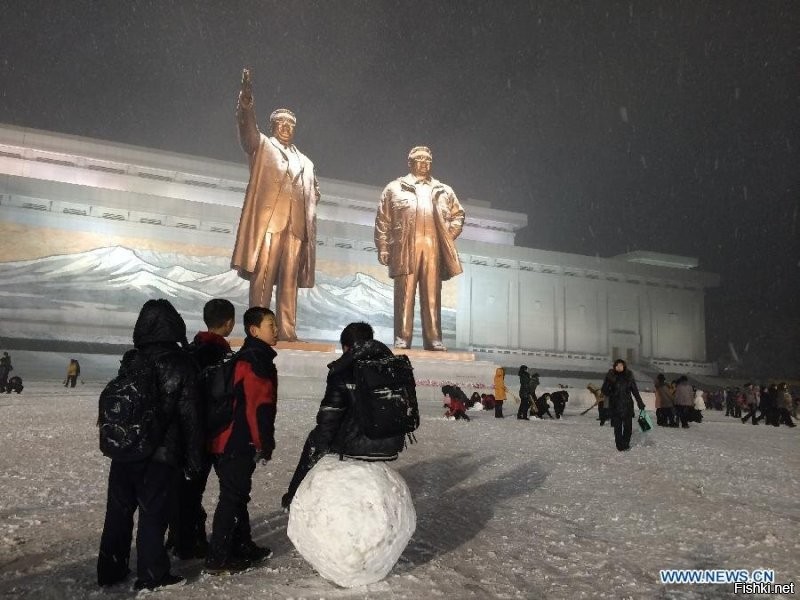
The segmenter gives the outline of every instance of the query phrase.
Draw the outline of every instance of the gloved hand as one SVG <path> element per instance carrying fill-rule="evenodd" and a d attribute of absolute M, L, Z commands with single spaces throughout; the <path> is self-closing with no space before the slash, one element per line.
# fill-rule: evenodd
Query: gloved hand
<path fill-rule="evenodd" d="M 638 407 L 640 411 L 644 411 L 646 407 L 644 403 L 640 403 L 639 402 Z"/>
<path fill-rule="evenodd" d="M 281 501 L 281 507 L 287 514 L 290 510 L 290 506 L 294 496 L 287 492 L 282 496 Z"/>
<path fill-rule="evenodd" d="M 272 449 L 264 449 L 256 454 L 255 459 L 257 463 L 259 462 L 265 464 L 271 459 L 272 455 Z"/>

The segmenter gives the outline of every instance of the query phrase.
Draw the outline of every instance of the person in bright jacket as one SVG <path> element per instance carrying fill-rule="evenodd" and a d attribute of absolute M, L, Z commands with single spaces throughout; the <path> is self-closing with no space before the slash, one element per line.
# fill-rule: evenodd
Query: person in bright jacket
<path fill-rule="evenodd" d="M 598 419 L 601 425 L 602 427 L 607 419 L 607 413 L 605 405 L 605 399 L 599 387 L 591 383 L 586 387 L 595 398 L 594 406 L 595 404 L 598 408 Z"/>
<path fill-rule="evenodd" d="M 257 460 L 270 461 L 275 446 L 274 427 L 276 413 L 278 378 L 274 360 L 276 353 L 272 347 L 277 343 L 277 329 L 274 312 L 264 307 L 252 307 L 244 313 L 243 319 L 246 338 L 237 360 L 234 371 L 234 385 L 235 393 L 232 422 L 228 427 L 211 440 L 210 446 L 214 467 L 219 479 L 220 494 L 213 521 L 211 538 L 205 565 L 206 574 L 217 575 L 244 570 L 254 562 L 266 559 L 272 554 L 269 548 L 257 546 L 252 540 L 248 509 L 253 474 Z"/>
<path fill-rule="evenodd" d="M 73 358 L 70 361 L 67 371 L 66 378 L 64 381 L 64 387 L 70 387 L 74 388 L 76 386 L 77 380 L 80 375 L 80 366 L 77 360 Z"/>
<path fill-rule="evenodd" d="M 614 431 L 616 448 L 620 451 L 629 450 L 632 431 L 632 422 L 634 414 L 633 401 L 635 397 L 639 410 L 646 408 L 638 390 L 634 375 L 627 367 L 625 361 L 621 359 L 616 359 L 606 376 L 601 391 L 607 399 L 608 411 Z"/>
<path fill-rule="evenodd" d="M 507 396 L 507 389 L 504 380 L 504 375 L 505 373 L 503 368 L 497 368 L 494 378 L 495 400 L 495 418 L 503 418 L 503 403 Z"/>

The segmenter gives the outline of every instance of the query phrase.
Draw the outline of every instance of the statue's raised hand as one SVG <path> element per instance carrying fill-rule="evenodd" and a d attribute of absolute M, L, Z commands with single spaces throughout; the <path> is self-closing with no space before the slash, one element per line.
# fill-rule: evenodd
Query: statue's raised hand
<path fill-rule="evenodd" d="M 246 104 L 252 103 L 252 82 L 251 77 L 250 70 L 245 67 L 242 71 L 241 87 L 240 94 L 241 100 Z"/>

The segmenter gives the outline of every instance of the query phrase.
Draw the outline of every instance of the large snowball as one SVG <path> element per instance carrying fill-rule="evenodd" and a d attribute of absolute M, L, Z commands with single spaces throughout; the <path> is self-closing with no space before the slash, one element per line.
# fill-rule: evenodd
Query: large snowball
<path fill-rule="evenodd" d="M 416 528 L 416 515 L 409 489 L 401 476 L 383 462 L 367 462 L 355 460 L 340 461 L 338 456 L 329 455 L 322 458 L 307 475 L 298 489 L 291 505 L 287 533 L 299 553 L 324 577 L 343 587 L 354 587 L 379 581 L 387 575 L 402 553 Z"/>

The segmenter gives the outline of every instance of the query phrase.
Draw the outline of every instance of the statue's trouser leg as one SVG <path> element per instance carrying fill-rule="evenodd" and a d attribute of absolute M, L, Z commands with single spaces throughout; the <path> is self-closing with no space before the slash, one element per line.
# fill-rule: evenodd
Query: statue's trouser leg
<path fill-rule="evenodd" d="M 272 234 L 267 233 L 259 254 L 255 268 L 250 280 L 249 307 L 260 306 L 269 308 L 271 303 L 273 288 L 275 282 L 278 262 L 275 258 L 275 251 L 279 250 L 281 233 Z"/>
<path fill-rule="evenodd" d="M 291 234 L 288 229 L 281 233 L 284 238 L 282 255 L 279 268 L 276 294 L 278 339 L 282 340 L 293 341 L 297 340 L 296 324 L 298 285 L 298 279 L 300 260 L 300 253 L 302 241 Z"/>
<path fill-rule="evenodd" d="M 299 255 L 302 242 L 286 230 L 266 235 L 269 239 L 263 244 L 251 281 L 250 292 L 250 306 L 263 306 L 269 308 L 271 303 L 273 287 L 277 281 L 276 305 L 275 309 L 279 340 L 296 340 L 297 279 L 299 270 Z"/>
<path fill-rule="evenodd" d="M 431 350 L 433 342 L 441 342 L 441 280 L 439 270 L 438 247 L 435 238 L 428 237 L 423 240 L 415 239 L 415 249 L 419 254 L 419 258 L 416 262 L 419 284 L 420 308 L 424 349 Z"/>
<path fill-rule="evenodd" d="M 417 280 L 415 272 L 405 275 L 399 275 L 394 278 L 394 331 L 395 341 L 403 340 L 410 349 L 413 333 L 413 324 L 415 297 L 415 292 Z"/>

